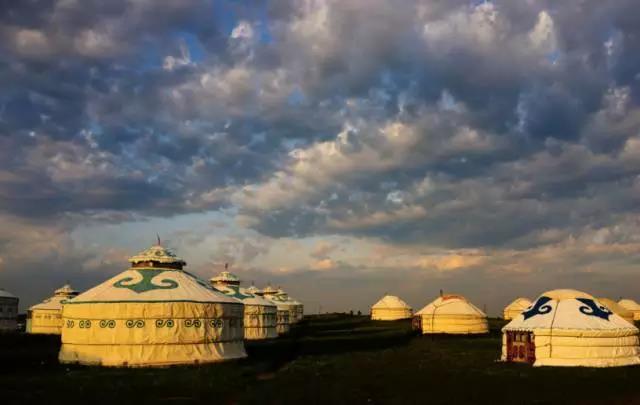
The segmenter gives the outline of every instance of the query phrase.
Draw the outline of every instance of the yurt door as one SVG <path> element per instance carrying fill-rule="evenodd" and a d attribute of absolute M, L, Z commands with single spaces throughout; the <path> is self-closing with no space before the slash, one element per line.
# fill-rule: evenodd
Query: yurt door
<path fill-rule="evenodd" d="M 532 364 L 535 362 L 535 346 L 533 333 L 529 332 L 507 332 L 507 361 L 520 362 Z"/>

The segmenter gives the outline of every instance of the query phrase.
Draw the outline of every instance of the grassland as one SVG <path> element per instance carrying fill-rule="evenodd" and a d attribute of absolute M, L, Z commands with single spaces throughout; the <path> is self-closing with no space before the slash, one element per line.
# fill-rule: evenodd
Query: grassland
<path fill-rule="evenodd" d="M 472 403 L 514 404 L 601 403 L 640 403 L 640 367 L 604 369 L 564 368 L 534 368 L 524 365 L 498 363 L 501 320 L 491 320 L 492 334 L 481 337 L 426 337 L 413 335 L 408 322 L 373 322 L 364 317 L 328 315 L 309 318 L 286 338 L 248 344 L 249 359 L 197 367 L 177 367 L 162 369 L 111 369 L 59 365 L 56 359 L 60 340 L 51 336 L 0 335 L 0 403 L 45 403 L 205 403 L 214 404 L 257 403 L 348 404 L 425 403 L 433 404 Z"/>

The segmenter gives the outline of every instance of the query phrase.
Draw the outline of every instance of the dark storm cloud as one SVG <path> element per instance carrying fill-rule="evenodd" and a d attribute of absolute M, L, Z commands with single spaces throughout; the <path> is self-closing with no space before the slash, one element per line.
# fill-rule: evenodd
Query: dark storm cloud
<path fill-rule="evenodd" d="M 110 2 L 39 1 L 3 3 L 0 9 L 1 62 L 0 129 L 3 163 L 0 178 L 0 210 L 9 215 L 47 219 L 115 211 L 153 216 L 232 207 L 248 225 L 273 236 L 306 235 L 327 232 L 381 237 L 395 241 L 421 241 L 448 247 L 542 244 L 539 234 L 550 228 L 572 233 L 591 225 L 606 226 L 636 211 L 640 150 L 635 142 L 640 129 L 638 73 L 640 69 L 637 15 L 634 2 L 466 2 L 409 2 L 400 7 L 392 1 L 300 1 L 241 4 L 194 1 L 121 1 Z M 614 209 L 618 216 L 602 218 Z"/>

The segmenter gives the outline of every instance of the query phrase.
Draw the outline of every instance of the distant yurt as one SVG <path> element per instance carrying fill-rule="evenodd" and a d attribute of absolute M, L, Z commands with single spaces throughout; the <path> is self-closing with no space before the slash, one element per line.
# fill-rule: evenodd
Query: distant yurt
<path fill-rule="evenodd" d="M 632 312 L 634 317 L 634 320 L 640 320 L 640 304 L 639 304 L 635 301 L 631 299 L 623 299 L 618 302 L 619 305 Z"/>
<path fill-rule="evenodd" d="M 279 335 L 289 333 L 292 322 L 290 315 L 292 307 L 288 303 L 284 303 L 281 299 L 277 297 L 278 290 L 274 288 L 270 285 L 261 290 L 258 290 L 256 293 L 276 305 L 277 309 L 277 331 Z"/>
<path fill-rule="evenodd" d="M 412 317 L 412 308 L 405 302 L 397 296 L 390 295 L 386 295 L 371 306 L 371 320 L 378 320 L 389 321 L 394 320 L 407 319 Z"/>
<path fill-rule="evenodd" d="M 300 302 L 294 299 L 287 294 L 282 288 L 278 288 L 276 295 L 277 299 L 286 304 L 289 305 L 289 310 L 290 322 L 293 324 L 300 322 L 302 320 L 303 306 Z"/>
<path fill-rule="evenodd" d="M 159 243 L 130 258 L 131 268 L 66 302 L 63 307 L 62 345 L 59 356 L 60 362 L 108 366 L 136 367 L 207 363 L 246 357 L 243 340 L 243 305 L 240 301 L 216 291 L 206 282 L 182 269 L 187 264 Z"/>
<path fill-rule="evenodd" d="M 62 320 L 62 310 L 63 302 L 78 295 L 78 292 L 73 289 L 68 283 L 62 287 L 54 291 L 54 295 L 40 303 L 33 306 L 27 311 L 26 332 L 33 334 L 61 334 Z"/>
<path fill-rule="evenodd" d="M 17 330 L 17 320 L 19 299 L 15 296 L 4 289 L 0 289 L 0 332 L 13 332 Z"/>
<path fill-rule="evenodd" d="M 538 297 L 531 307 L 513 320 L 503 328 L 502 361 L 531 363 L 535 366 L 571 366 L 604 367 L 635 365 L 640 364 L 639 330 L 603 305 L 591 295 L 576 290 L 555 290 L 544 293 Z"/>
<path fill-rule="evenodd" d="M 483 334 L 489 332 L 487 317 L 485 313 L 470 302 L 464 296 L 452 294 L 447 294 L 439 297 L 416 313 L 419 322 L 419 326 L 423 334 Z"/>
<path fill-rule="evenodd" d="M 505 320 L 509 320 L 513 319 L 519 315 L 523 311 L 527 309 L 532 303 L 529 299 L 525 298 L 518 298 L 506 306 L 503 312 L 503 317 Z"/>
<path fill-rule="evenodd" d="M 271 302 L 264 298 L 249 292 L 240 286 L 240 279 L 235 275 L 227 271 L 223 271 L 218 275 L 210 279 L 212 286 L 217 290 L 228 296 L 238 299 L 244 304 L 244 338 L 248 340 L 260 340 L 274 338 L 278 336 L 277 329 L 277 306 Z"/>
<path fill-rule="evenodd" d="M 296 309 L 296 322 L 299 322 L 303 320 L 304 316 L 304 306 L 301 302 L 297 300 L 292 298 L 292 302 L 294 305 Z"/>
<path fill-rule="evenodd" d="M 634 323 L 634 316 L 633 312 L 625 308 L 614 301 L 608 298 L 597 298 L 598 303 L 599 302 L 619 316 L 632 324 Z"/>

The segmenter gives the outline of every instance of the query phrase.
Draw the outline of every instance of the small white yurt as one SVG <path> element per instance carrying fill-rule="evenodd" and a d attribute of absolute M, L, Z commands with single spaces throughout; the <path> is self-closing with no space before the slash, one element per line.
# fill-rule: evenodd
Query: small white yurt
<path fill-rule="evenodd" d="M 0 289 L 0 332 L 15 332 L 17 329 L 17 320 L 19 299 L 14 295 L 4 289 Z"/>
<path fill-rule="evenodd" d="M 223 271 L 218 275 L 210 279 L 212 286 L 217 290 L 230 297 L 240 300 L 244 305 L 244 338 L 248 340 L 260 340 L 274 338 L 278 336 L 277 329 L 277 306 L 271 302 L 264 298 L 249 292 L 240 286 L 240 279 L 235 275 L 227 271 Z"/>
<path fill-rule="evenodd" d="M 78 295 L 78 292 L 73 289 L 68 283 L 62 287 L 54 291 L 54 295 L 40 303 L 30 307 L 27 313 L 26 332 L 33 334 L 61 334 L 62 320 L 62 310 L 63 302 Z"/>
<path fill-rule="evenodd" d="M 276 305 L 277 309 L 277 331 L 279 335 L 289 333 L 292 323 L 292 319 L 290 315 L 292 308 L 290 304 L 284 302 L 277 296 L 278 290 L 269 285 L 262 290 L 258 290 L 256 293 Z"/>
<path fill-rule="evenodd" d="M 634 322 L 634 316 L 633 312 L 627 309 L 620 305 L 615 301 L 608 298 L 597 298 L 598 303 L 599 302 L 625 320 L 633 324 Z"/>
<path fill-rule="evenodd" d="M 502 329 L 503 334 L 502 361 L 523 362 L 536 366 L 570 366 L 603 367 L 623 366 L 640 364 L 639 330 L 603 305 L 590 295 L 576 290 L 553 290 L 540 295 L 530 308 L 514 319 Z"/>
<path fill-rule="evenodd" d="M 186 263 L 159 243 L 129 259 L 131 268 L 66 302 L 63 307 L 62 345 L 59 356 L 60 363 L 76 363 L 94 365 L 126 367 L 164 366 L 186 364 L 200 364 L 246 357 L 243 340 L 243 303 L 216 291 L 206 282 L 182 269 Z"/>
<path fill-rule="evenodd" d="M 298 301 L 289 296 L 282 288 L 278 288 L 276 295 L 275 294 L 276 299 L 280 301 L 289 306 L 289 312 L 290 322 L 293 324 L 300 322 L 302 319 L 301 315 L 303 311 L 302 304 Z"/>
<path fill-rule="evenodd" d="M 299 301 L 295 299 L 291 298 L 292 302 L 296 309 L 296 322 L 299 322 L 303 320 L 304 316 L 304 305 Z"/>
<path fill-rule="evenodd" d="M 439 297 L 416 313 L 419 322 L 419 326 L 423 334 L 483 334 L 489 332 L 487 317 L 485 313 L 470 302 L 464 296 L 453 294 L 447 294 Z"/>
<path fill-rule="evenodd" d="M 412 317 L 412 308 L 405 302 L 397 296 L 390 295 L 386 295 L 378 301 L 372 306 L 370 311 L 372 320 L 378 320 L 389 321 L 394 320 L 407 319 Z"/>
<path fill-rule="evenodd" d="M 505 320 L 509 320 L 513 319 L 519 315 L 523 311 L 527 309 L 532 303 L 529 299 L 520 297 L 516 299 L 504 308 L 503 317 Z"/>
<path fill-rule="evenodd" d="M 640 320 L 640 304 L 639 304 L 635 301 L 631 299 L 623 299 L 618 302 L 619 305 L 632 312 L 634 317 L 634 320 Z"/>

